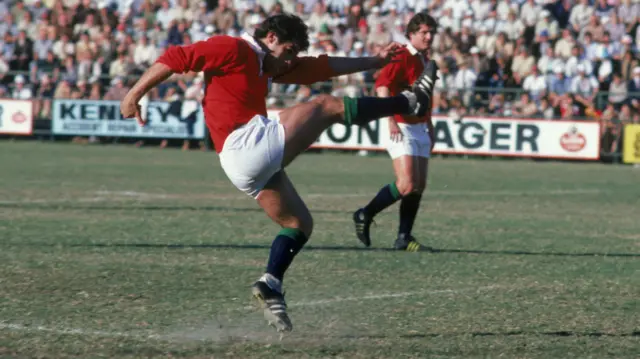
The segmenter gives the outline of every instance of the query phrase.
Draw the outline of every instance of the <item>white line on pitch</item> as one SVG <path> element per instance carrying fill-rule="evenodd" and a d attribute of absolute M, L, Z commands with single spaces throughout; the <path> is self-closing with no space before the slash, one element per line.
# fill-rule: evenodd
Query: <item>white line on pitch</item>
<path fill-rule="evenodd" d="M 158 335 L 154 334 L 147 335 L 118 332 L 100 331 L 80 329 L 59 328 L 40 326 L 30 326 L 19 324 L 0 322 L 0 329 L 3 329 L 15 331 L 30 332 L 48 332 L 56 334 L 89 336 L 122 338 L 145 339 L 157 339 L 162 338 Z"/>
<path fill-rule="evenodd" d="M 367 295 L 360 296 L 338 297 L 318 300 L 297 302 L 293 302 L 287 306 L 290 307 L 304 307 L 330 305 L 336 303 L 354 301 L 376 300 L 394 298 L 402 298 L 420 295 L 456 294 L 465 292 L 482 291 L 491 290 L 501 288 L 501 286 L 495 285 L 490 286 L 476 287 L 456 289 L 450 289 L 428 290 L 392 293 L 387 293 Z M 248 310 L 256 308 L 253 306 L 246 306 L 242 309 Z"/>

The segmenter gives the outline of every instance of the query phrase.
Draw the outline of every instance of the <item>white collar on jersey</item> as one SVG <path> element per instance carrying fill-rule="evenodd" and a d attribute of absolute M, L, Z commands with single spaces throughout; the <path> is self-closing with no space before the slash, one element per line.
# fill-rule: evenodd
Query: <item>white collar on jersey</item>
<path fill-rule="evenodd" d="M 415 55 L 419 53 L 419 51 L 414 47 L 413 47 L 411 43 L 407 43 L 407 45 L 406 46 L 409 51 L 411 55 Z"/>
<path fill-rule="evenodd" d="M 259 60 L 260 67 L 260 71 L 259 75 L 262 76 L 263 74 L 263 62 L 266 55 L 266 53 L 257 41 L 253 36 L 246 32 L 244 32 L 241 36 L 242 39 L 245 40 L 258 56 Z"/>

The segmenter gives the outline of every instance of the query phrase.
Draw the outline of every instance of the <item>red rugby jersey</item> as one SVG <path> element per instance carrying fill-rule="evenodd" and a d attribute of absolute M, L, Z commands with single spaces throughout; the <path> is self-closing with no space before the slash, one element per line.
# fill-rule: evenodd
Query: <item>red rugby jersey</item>
<path fill-rule="evenodd" d="M 205 96 L 202 102 L 205 118 L 216 152 L 220 153 L 228 135 L 237 128 L 247 123 L 256 115 L 267 116 L 265 99 L 268 93 L 268 87 L 271 76 L 262 72 L 262 61 L 265 54 L 251 35 L 245 34 L 240 38 L 225 36 L 217 36 L 186 46 L 170 46 L 157 61 L 168 66 L 174 73 L 204 72 L 205 84 Z M 273 78 L 273 82 L 281 83 L 310 84 L 328 79 L 336 75 L 329 65 L 327 55 L 316 57 L 298 57 L 287 73 Z"/>
<path fill-rule="evenodd" d="M 409 43 L 393 60 L 397 60 L 388 64 L 381 70 L 375 84 L 375 88 L 381 87 L 385 87 L 389 88 L 390 96 L 397 96 L 404 90 L 409 88 L 417 79 L 424 69 L 424 65 L 427 60 L 423 55 L 419 54 L 417 50 Z M 407 123 L 412 124 L 426 122 L 430 116 L 430 111 L 423 117 L 395 114 L 394 119 L 399 123 Z"/>

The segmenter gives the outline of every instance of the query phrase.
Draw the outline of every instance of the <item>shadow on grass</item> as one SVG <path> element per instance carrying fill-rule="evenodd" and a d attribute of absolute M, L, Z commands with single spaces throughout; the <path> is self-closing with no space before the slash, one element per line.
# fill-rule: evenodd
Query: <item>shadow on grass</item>
<path fill-rule="evenodd" d="M 640 331 L 636 331 L 619 333 L 609 333 L 597 331 L 582 332 L 576 331 L 530 331 L 517 330 L 513 331 L 490 332 L 434 333 L 412 333 L 399 335 L 398 338 L 409 339 L 434 338 L 443 337 L 471 336 L 476 337 L 497 337 L 520 336 L 541 336 L 564 337 L 640 337 Z M 345 339 L 388 339 L 388 336 L 382 335 L 368 335 L 352 335 L 340 336 Z"/>
<path fill-rule="evenodd" d="M 269 250 L 271 245 L 263 244 L 173 244 L 151 243 L 67 243 L 63 244 L 57 243 L 47 243 L 27 242 L 25 243 L 10 243 L 11 246 L 74 247 L 103 248 L 138 248 L 161 249 L 219 249 L 242 250 Z M 538 252 L 518 250 L 490 250 L 444 249 L 433 248 L 420 252 L 424 254 L 454 253 L 463 254 L 494 255 L 550 256 L 579 257 L 636 257 L 640 258 L 640 253 L 617 253 L 595 252 Z M 390 248 L 368 248 L 356 246 L 306 245 L 303 250 L 305 251 L 370 252 L 392 252 L 403 253 Z M 418 253 L 408 253 L 405 255 L 418 255 Z"/>
<path fill-rule="evenodd" d="M 260 213 L 264 213 L 263 209 L 256 207 L 247 208 L 243 207 L 213 206 L 187 206 L 183 205 L 177 206 L 138 205 L 139 204 L 125 205 L 100 205 L 90 204 L 86 205 L 67 203 L 4 203 L 0 202 L 0 208 L 35 210 L 70 210 L 93 211 L 165 211 L 169 212 L 192 211 L 232 212 L 243 213 L 249 213 L 253 212 Z M 353 211 L 317 209 L 311 209 L 311 213 L 347 214 L 351 215 Z"/>

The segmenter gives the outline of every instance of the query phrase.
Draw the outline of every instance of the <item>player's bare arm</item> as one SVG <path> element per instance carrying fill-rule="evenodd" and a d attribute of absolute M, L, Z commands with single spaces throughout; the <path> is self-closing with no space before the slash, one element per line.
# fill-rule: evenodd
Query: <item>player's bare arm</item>
<path fill-rule="evenodd" d="M 345 57 L 329 57 L 329 65 L 336 74 L 336 76 L 350 74 L 375 69 L 381 68 L 390 63 L 403 47 L 402 45 L 392 42 L 383 49 L 378 55 L 370 57 L 357 57 L 353 58 Z"/>
<path fill-rule="evenodd" d="M 326 81 L 333 77 L 355 73 L 373 69 L 381 68 L 394 61 L 394 58 L 403 47 L 396 43 L 391 43 L 384 48 L 377 56 L 369 57 L 350 58 L 342 57 L 329 57 L 325 54 L 318 57 L 299 57 L 292 61 L 292 65 L 281 72 L 274 75 L 273 80 L 276 83 L 309 85 L 317 82 Z"/>
<path fill-rule="evenodd" d="M 143 96 L 153 88 L 167 79 L 174 73 L 167 65 L 160 63 L 155 63 L 146 71 L 127 94 L 121 103 L 120 108 L 122 115 L 126 118 L 131 118 L 135 117 L 140 125 L 144 125 L 145 122 L 141 116 L 139 103 Z"/>

